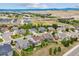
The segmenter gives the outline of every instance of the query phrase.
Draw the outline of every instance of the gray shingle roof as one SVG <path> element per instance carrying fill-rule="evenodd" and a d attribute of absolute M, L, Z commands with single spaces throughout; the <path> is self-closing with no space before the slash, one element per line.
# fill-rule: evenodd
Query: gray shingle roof
<path fill-rule="evenodd" d="M 5 55 L 12 51 L 12 49 L 10 45 L 8 44 L 3 44 L 5 45 L 0 45 L 0 55 Z"/>

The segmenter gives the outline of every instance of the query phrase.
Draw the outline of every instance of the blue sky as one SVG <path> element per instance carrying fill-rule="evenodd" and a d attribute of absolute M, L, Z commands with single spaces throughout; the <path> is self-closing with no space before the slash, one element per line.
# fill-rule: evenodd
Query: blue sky
<path fill-rule="evenodd" d="M 40 8 L 38 9 L 42 8 L 40 9 L 51 8 L 79 8 L 79 4 L 77 3 L 0 3 L 0 9 L 33 9 Z"/>

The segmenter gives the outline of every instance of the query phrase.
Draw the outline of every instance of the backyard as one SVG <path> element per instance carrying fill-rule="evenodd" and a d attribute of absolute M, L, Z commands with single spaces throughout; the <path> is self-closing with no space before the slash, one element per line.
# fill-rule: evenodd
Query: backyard
<path fill-rule="evenodd" d="M 3 42 L 3 40 L 4 39 L 0 38 L 0 42 Z"/>
<path fill-rule="evenodd" d="M 18 34 L 17 34 L 10 36 L 14 39 L 19 38 L 22 36 Z"/>

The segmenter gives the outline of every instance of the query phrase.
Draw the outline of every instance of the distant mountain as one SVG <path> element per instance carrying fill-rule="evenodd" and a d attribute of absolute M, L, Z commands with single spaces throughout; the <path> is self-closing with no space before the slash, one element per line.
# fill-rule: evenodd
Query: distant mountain
<path fill-rule="evenodd" d="M 51 10 L 79 10 L 79 8 L 50 8 L 48 9 L 0 9 L 0 11 L 38 11 Z"/>

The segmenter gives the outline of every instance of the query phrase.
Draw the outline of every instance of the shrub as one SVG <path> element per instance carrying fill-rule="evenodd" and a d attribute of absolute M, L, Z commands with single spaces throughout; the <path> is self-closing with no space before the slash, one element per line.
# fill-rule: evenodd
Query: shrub
<path fill-rule="evenodd" d="M 57 50 L 57 48 L 55 47 L 53 52 L 56 56 Z"/>
<path fill-rule="evenodd" d="M 49 55 L 52 55 L 52 48 L 50 48 L 49 51 Z"/>
<path fill-rule="evenodd" d="M 58 26 L 57 24 L 53 24 L 52 26 L 55 30 L 56 28 L 57 30 Z"/>
<path fill-rule="evenodd" d="M 64 39 L 60 42 L 66 47 L 68 47 L 70 42 L 68 41 L 70 40 Z"/>
<path fill-rule="evenodd" d="M 69 32 L 69 28 L 68 29 L 67 27 L 65 31 Z"/>
<path fill-rule="evenodd" d="M 61 47 L 58 47 L 58 52 L 61 52 Z"/>
<path fill-rule="evenodd" d="M 70 44 L 73 44 L 74 41 L 71 39 L 69 40 Z"/>

